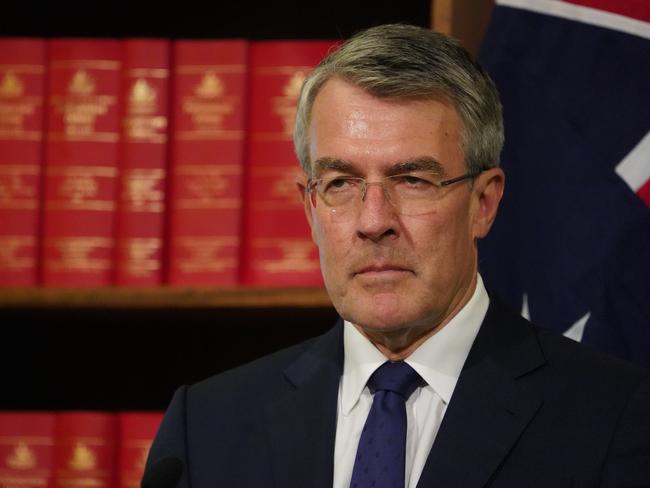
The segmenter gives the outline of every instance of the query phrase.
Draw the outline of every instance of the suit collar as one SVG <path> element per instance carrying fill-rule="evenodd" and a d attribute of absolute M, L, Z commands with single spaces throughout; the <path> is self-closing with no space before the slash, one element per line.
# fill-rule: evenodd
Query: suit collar
<path fill-rule="evenodd" d="M 485 485 L 541 406 L 542 400 L 538 393 L 527 387 L 525 376 L 543 365 L 545 361 L 540 347 L 529 323 L 514 314 L 492 299 L 487 314 L 464 366 L 432 449 L 418 483 L 418 487 L 437 486 L 462 486 L 466 488 L 477 488 Z"/>
<path fill-rule="evenodd" d="M 342 373 L 343 355 L 343 326 L 340 320 L 335 327 L 322 336 L 312 341 L 304 351 L 284 372 L 286 378 L 290 385 L 290 391 L 266 410 L 265 416 L 275 478 L 275 486 L 287 487 L 331 488 L 333 480 L 334 446 L 339 382 Z"/>
<path fill-rule="evenodd" d="M 489 307 L 490 300 L 480 275 L 477 275 L 477 282 L 475 290 L 470 299 L 446 325 L 423 343 L 408 357 L 407 361 L 433 389 L 442 399 L 444 403 L 448 405 L 470 351 Z"/>
<path fill-rule="evenodd" d="M 477 488 L 485 485 L 541 406 L 542 398 L 527 385 L 525 376 L 544 365 L 545 359 L 530 324 L 491 299 L 491 304 L 462 371 L 436 439 L 417 486 L 462 486 L 466 488 Z M 339 382 L 343 367 L 343 325 L 340 319 L 336 326 L 324 335 L 314 340 L 284 372 L 290 387 L 288 393 L 268 408 L 265 413 L 276 486 L 331 488 L 333 481 L 333 460 Z"/>

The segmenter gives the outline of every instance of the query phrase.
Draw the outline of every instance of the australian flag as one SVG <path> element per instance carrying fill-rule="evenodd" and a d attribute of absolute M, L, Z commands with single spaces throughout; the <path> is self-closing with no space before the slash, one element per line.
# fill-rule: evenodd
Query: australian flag
<path fill-rule="evenodd" d="M 569 337 L 650 368 L 650 2 L 646 0 L 498 0 L 479 59 L 498 85 L 504 107 L 506 142 L 501 162 L 506 173 L 506 190 L 496 223 L 489 236 L 480 244 L 480 268 L 489 288 L 538 324 L 557 329 Z"/>

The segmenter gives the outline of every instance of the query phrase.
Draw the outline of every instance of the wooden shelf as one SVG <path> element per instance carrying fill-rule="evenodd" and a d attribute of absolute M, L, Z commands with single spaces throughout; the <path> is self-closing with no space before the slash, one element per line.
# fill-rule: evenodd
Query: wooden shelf
<path fill-rule="evenodd" d="M 331 307 L 331 303 L 324 288 L 257 288 L 243 287 L 221 288 L 160 287 L 152 288 L 106 287 L 108 288 L 12 288 L 0 289 L 0 308 L 70 307 L 79 308 L 234 308 L 318 308 Z"/>

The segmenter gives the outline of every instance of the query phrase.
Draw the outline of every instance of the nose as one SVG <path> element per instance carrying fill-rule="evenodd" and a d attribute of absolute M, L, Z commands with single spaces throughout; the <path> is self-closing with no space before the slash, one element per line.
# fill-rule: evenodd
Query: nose
<path fill-rule="evenodd" d="M 357 221 L 357 235 L 363 239 L 368 239 L 374 242 L 378 242 L 391 236 L 397 236 L 398 224 L 395 208 L 391 202 L 383 186 L 380 182 L 372 182 L 367 184 L 366 191 L 360 203 Z"/>

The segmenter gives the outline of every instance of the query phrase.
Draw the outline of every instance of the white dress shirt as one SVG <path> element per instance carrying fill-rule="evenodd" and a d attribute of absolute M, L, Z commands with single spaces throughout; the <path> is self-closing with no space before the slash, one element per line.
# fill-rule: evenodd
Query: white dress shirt
<path fill-rule="evenodd" d="M 407 424 L 405 488 L 415 488 L 419 479 L 448 405 L 464 363 L 489 306 L 489 298 L 479 274 L 475 292 L 465 306 L 438 332 L 429 338 L 405 360 L 425 381 L 426 385 L 418 388 L 406 402 Z M 339 387 L 334 463 L 334 488 L 349 488 L 358 444 L 362 430 L 372 404 L 372 396 L 366 384 L 372 373 L 388 359 L 363 335 L 350 323 L 346 321 L 344 327 L 344 368 Z"/>

